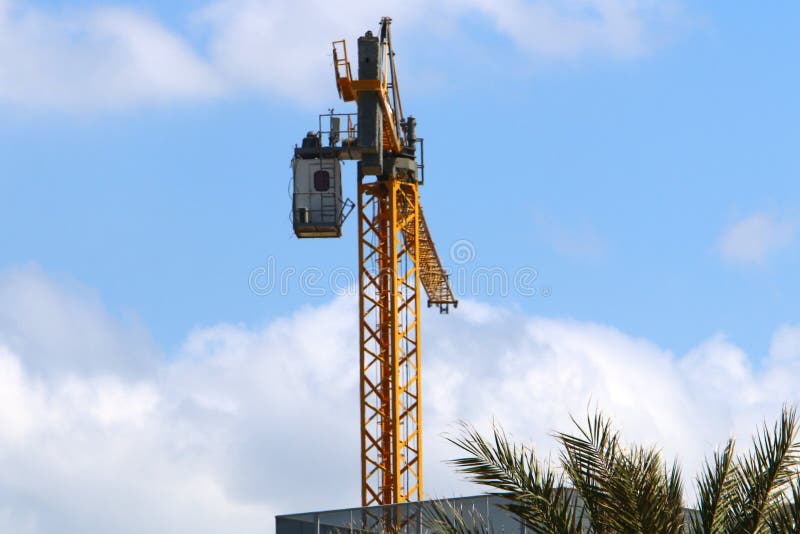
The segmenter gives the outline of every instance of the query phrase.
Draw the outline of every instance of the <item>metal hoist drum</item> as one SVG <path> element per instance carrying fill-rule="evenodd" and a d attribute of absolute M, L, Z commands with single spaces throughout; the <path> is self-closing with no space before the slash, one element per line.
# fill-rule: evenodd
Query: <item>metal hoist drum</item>
<path fill-rule="evenodd" d="M 341 175 L 341 162 L 334 158 L 321 158 L 307 159 L 295 158 L 292 163 L 293 171 L 293 224 L 295 233 L 298 238 L 315 238 L 342 237 L 343 210 Z"/>

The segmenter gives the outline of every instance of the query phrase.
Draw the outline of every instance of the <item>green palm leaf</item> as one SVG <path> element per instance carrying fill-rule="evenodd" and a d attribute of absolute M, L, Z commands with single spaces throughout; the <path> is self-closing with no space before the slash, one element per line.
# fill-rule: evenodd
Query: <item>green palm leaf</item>
<path fill-rule="evenodd" d="M 782 494 L 782 499 L 780 504 L 768 520 L 769 527 L 769 531 L 773 533 L 788 534 L 800 534 L 800 475 L 792 480 L 790 492 Z"/>
<path fill-rule="evenodd" d="M 731 531 L 733 523 L 732 511 L 737 497 L 736 488 L 737 477 L 734 456 L 735 440 L 731 438 L 722 451 L 715 452 L 712 460 L 705 463 L 702 471 L 697 480 L 698 498 L 698 509 L 692 520 L 693 532 L 700 534 L 724 534 Z"/>
<path fill-rule="evenodd" d="M 473 507 L 466 510 L 446 500 L 434 501 L 430 507 L 423 507 L 422 522 L 426 529 L 436 533 L 457 534 L 490 534 L 491 530 L 486 519 Z"/>
<path fill-rule="evenodd" d="M 783 494 L 790 486 L 797 473 L 797 468 L 800 463 L 800 445 L 797 441 L 798 427 L 795 408 L 784 407 L 781 416 L 771 431 L 766 425 L 753 437 L 753 449 L 747 454 L 740 458 L 737 467 L 736 501 L 733 510 L 735 531 L 756 534 L 767 532 L 770 517 L 779 511 L 783 502 Z"/>
<path fill-rule="evenodd" d="M 578 429 L 578 434 L 559 433 L 555 435 L 563 445 L 562 462 L 572 484 L 585 504 L 592 530 L 598 534 L 611 533 L 662 533 L 669 534 L 682 532 L 684 524 L 682 504 L 682 488 L 680 470 L 676 464 L 667 470 L 658 450 L 654 448 L 635 447 L 629 451 L 625 451 L 620 442 L 619 434 L 613 430 L 610 420 L 597 411 L 593 417 L 588 416 L 585 428 L 572 419 Z"/>
<path fill-rule="evenodd" d="M 583 519 L 580 509 L 576 504 L 574 492 L 565 486 L 563 476 L 557 473 L 549 464 L 538 460 L 533 449 L 512 444 L 505 432 L 498 426 L 494 427 L 491 442 L 487 440 L 471 426 L 462 423 L 461 436 L 447 439 L 468 454 L 451 462 L 472 481 L 507 493 L 511 503 L 501 506 L 516 515 L 523 524 L 534 533 L 551 534 L 579 534 L 584 532 L 581 526 Z"/>
<path fill-rule="evenodd" d="M 784 406 L 780 417 L 771 429 L 765 425 L 754 435 L 752 450 L 738 458 L 734 457 L 735 444 L 733 438 L 706 463 L 697 479 L 698 502 L 696 511 L 688 512 L 683 508 L 682 477 L 677 463 L 667 466 L 656 447 L 635 446 L 625 449 L 610 420 L 598 412 L 588 416 L 584 426 L 573 420 L 578 432 L 554 434 L 562 448 L 559 467 L 539 460 L 531 448 L 514 444 L 499 426 L 495 426 L 491 437 L 487 440 L 472 427 L 463 423 L 460 437 L 447 438 L 467 454 L 451 463 L 472 481 L 505 493 L 510 502 L 500 506 L 511 512 L 532 532 L 551 534 L 717 534 L 800 534 L 800 447 L 796 409 Z M 434 509 L 432 523 L 436 532 L 459 534 L 488 534 L 488 525 L 477 515 L 457 510 Z"/>

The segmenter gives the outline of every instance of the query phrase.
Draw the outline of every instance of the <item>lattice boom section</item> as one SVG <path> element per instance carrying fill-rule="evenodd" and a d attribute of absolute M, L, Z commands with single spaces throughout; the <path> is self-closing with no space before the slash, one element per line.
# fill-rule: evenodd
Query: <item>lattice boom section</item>
<path fill-rule="evenodd" d="M 419 319 L 420 307 L 417 290 L 419 285 L 418 250 L 419 207 L 416 184 L 393 180 L 383 180 L 359 185 L 359 219 L 361 376 L 360 380 L 362 439 L 362 502 L 363 506 L 419 500 L 422 496 Z"/>
<path fill-rule="evenodd" d="M 428 300 L 431 305 L 447 305 L 452 304 L 457 305 L 457 301 L 451 288 L 448 276 L 445 271 L 437 252 L 429 231 L 421 206 L 418 206 L 418 236 L 407 235 L 412 229 L 407 229 L 406 238 L 407 242 L 418 244 L 418 262 L 421 282 L 428 296 Z"/>

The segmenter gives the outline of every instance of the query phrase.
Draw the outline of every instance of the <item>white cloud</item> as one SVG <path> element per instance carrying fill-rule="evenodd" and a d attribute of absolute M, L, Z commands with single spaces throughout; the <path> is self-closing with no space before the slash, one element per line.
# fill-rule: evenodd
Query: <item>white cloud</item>
<path fill-rule="evenodd" d="M 119 7 L 97 7 L 83 10 L 59 11 L 36 8 L 11 0 L 0 0 L 0 100 L 16 106 L 41 109 L 62 109 L 79 110 L 127 107 L 142 102 L 157 102 L 166 100 L 208 98 L 222 94 L 223 84 L 212 68 L 201 59 L 183 39 L 152 18 L 131 8 Z"/>
<path fill-rule="evenodd" d="M 283 2 L 276 0 L 217 0 L 195 14 L 196 20 L 210 28 L 210 50 L 213 63 L 236 86 L 260 91 L 290 100 L 305 102 L 331 99 L 334 94 L 331 41 L 347 37 L 350 46 L 349 53 L 356 54 L 354 39 L 369 29 L 376 31 L 381 16 L 391 12 L 394 20 L 415 22 L 430 10 L 427 3 L 417 0 L 401 2 L 365 1 L 349 4 L 347 10 L 337 3 L 314 0 L 301 0 L 294 2 Z"/>
<path fill-rule="evenodd" d="M 191 331 L 178 353 L 154 362 L 147 335 L 116 324 L 89 291 L 61 286 L 34 269 L 0 275 L 5 297 L 0 298 L 0 455 L 5 469 L 0 480 L 0 529 L 16 532 L 271 532 L 274 514 L 356 505 L 359 501 L 356 308 L 353 297 L 344 297 L 256 328 L 227 324 Z M 774 418 L 782 401 L 800 401 L 793 379 L 800 370 L 800 326 L 783 326 L 776 331 L 769 355 L 757 369 L 743 351 L 718 334 L 682 356 L 604 325 L 543 318 L 480 303 L 464 302 L 455 313 L 445 317 L 431 312 L 425 318 L 424 370 L 426 486 L 429 495 L 471 494 L 481 491 L 462 482 L 443 461 L 458 454 L 439 436 L 461 418 L 486 428 L 494 417 L 519 439 L 534 442 L 543 455 L 552 447 L 551 430 L 569 428 L 568 414 L 580 415 L 596 404 L 612 415 L 628 439 L 660 443 L 668 456 L 680 455 L 689 483 L 702 457 L 733 433 L 746 437 L 763 417 Z M 53 311 L 50 316 L 31 312 L 16 318 L 12 312 L 27 300 L 37 303 L 32 309 Z M 85 327 L 66 328 L 57 318 L 71 315 Z M 52 333 L 53 345 L 41 344 Z M 64 343 L 63 354 L 54 343 Z"/>
<path fill-rule="evenodd" d="M 67 281 L 60 285 L 47 278 L 35 267 L 6 271 L 0 278 L 0 343 L 15 353 L 26 355 L 26 367 L 38 374 L 49 374 L 70 371 L 81 373 L 123 372 L 128 376 L 150 374 L 161 356 L 144 329 L 133 320 L 123 324 L 113 320 L 105 312 L 98 296 L 86 288 L 75 287 L 65 290 L 63 286 L 70 287 Z"/>
<path fill-rule="evenodd" d="M 763 263 L 776 253 L 786 248 L 795 241 L 798 231 L 798 221 L 767 214 L 758 213 L 736 222 L 723 233 L 718 242 L 718 248 L 723 260 L 731 263 L 744 265 Z"/>
<path fill-rule="evenodd" d="M 494 29 L 511 40 L 519 49 L 538 57 L 561 59 L 589 55 L 626 57 L 643 54 L 651 48 L 648 21 L 655 14 L 664 15 L 666 9 L 644 1 L 616 0 L 542 0 L 535 2 L 516 0 L 489 1 L 477 0 L 454 0 L 438 3 L 418 1 L 363 1 L 344 10 L 334 3 L 305 0 L 289 3 L 272 0 L 218 0 L 199 13 L 199 19 L 212 27 L 211 49 L 214 62 L 235 83 L 258 88 L 281 96 L 304 100 L 320 98 L 331 85 L 331 64 L 330 43 L 333 38 L 347 37 L 354 47 L 353 38 L 368 29 L 373 29 L 382 15 L 391 14 L 397 28 L 409 39 L 400 47 L 412 55 L 405 63 L 413 63 L 413 55 L 428 54 L 432 47 L 447 47 L 453 31 L 452 23 L 465 16 L 477 15 L 485 18 Z M 454 60 L 459 52 L 452 50 Z"/>
<path fill-rule="evenodd" d="M 548 58 L 572 58 L 583 55 L 609 55 L 617 57 L 631 57 L 641 55 L 649 51 L 653 45 L 650 34 L 652 17 L 667 18 L 678 6 L 673 2 L 656 3 L 645 1 L 613 0 L 530 1 L 522 0 L 463 0 L 464 7 L 471 7 L 488 17 L 499 31 L 513 40 L 520 48 L 537 56 Z"/>
<path fill-rule="evenodd" d="M 344 36 L 351 40 L 368 29 L 376 29 L 380 15 L 391 14 L 406 39 L 403 46 L 407 65 L 430 53 L 432 47 L 452 48 L 454 31 L 471 41 L 470 31 L 460 29 L 461 19 L 478 17 L 524 52 L 538 58 L 569 59 L 585 56 L 631 57 L 643 54 L 654 48 L 656 27 L 673 21 L 674 2 L 652 2 L 648 0 L 553 0 L 523 1 L 447 0 L 442 2 L 404 1 L 360 1 L 344 10 L 337 3 L 308 0 L 286 2 L 275 0 L 215 0 L 187 14 L 187 19 L 207 31 L 207 42 L 198 49 L 179 31 L 170 29 L 152 16 L 134 8 L 105 6 L 68 10 L 30 6 L 16 0 L 0 0 L 0 100 L 12 105 L 40 109 L 92 110 L 128 107 L 143 103 L 207 99 L 249 90 L 294 102 L 317 103 L 330 100 L 332 84 L 330 41 Z"/>

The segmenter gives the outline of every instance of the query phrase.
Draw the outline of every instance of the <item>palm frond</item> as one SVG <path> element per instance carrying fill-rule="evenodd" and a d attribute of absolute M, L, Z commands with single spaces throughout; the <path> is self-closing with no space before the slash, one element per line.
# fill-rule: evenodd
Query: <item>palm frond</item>
<path fill-rule="evenodd" d="M 800 464 L 800 445 L 797 441 L 798 427 L 795 408 L 784 406 L 781 416 L 771 431 L 766 425 L 753 437 L 753 449 L 739 459 L 737 467 L 736 505 L 733 509 L 736 530 L 756 534 L 767 532 L 770 517 L 780 509 L 783 501 L 782 494 L 790 486 Z"/>
<path fill-rule="evenodd" d="M 795 408 L 784 406 L 780 417 L 771 428 L 765 424 L 754 434 L 752 450 L 736 458 L 733 438 L 707 461 L 697 479 L 698 509 L 688 517 L 683 507 L 682 477 L 678 463 L 665 464 L 660 449 L 642 446 L 624 447 L 610 420 L 598 412 L 588 415 L 584 425 L 572 418 L 578 432 L 553 434 L 561 445 L 560 469 L 538 459 L 532 448 L 514 444 L 499 426 L 495 426 L 492 437 L 484 438 L 473 428 L 463 423 L 461 436 L 449 440 L 468 454 L 451 462 L 472 481 L 506 493 L 509 502 L 499 506 L 513 513 L 526 528 L 535 533 L 556 534 L 703 534 L 762 534 L 767 533 L 800 534 L 800 432 Z M 482 523 L 475 517 L 462 515 L 463 521 L 450 511 L 438 517 L 441 531 L 456 534 L 484 534 Z"/>
<path fill-rule="evenodd" d="M 730 531 L 732 521 L 731 512 L 737 496 L 736 489 L 736 466 L 734 460 L 735 440 L 731 437 L 722 451 L 715 452 L 711 461 L 706 461 L 701 473 L 697 479 L 698 499 L 697 512 L 692 518 L 693 532 L 697 534 L 724 534 Z"/>
<path fill-rule="evenodd" d="M 564 478 L 547 463 L 539 461 L 532 448 L 513 444 L 499 425 L 494 427 L 491 441 L 485 438 L 471 426 L 462 423 L 459 437 L 448 437 L 449 441 L 465 452 L 467 456 L 451 461 L 453 465 L 471 481 L 506 493 L 510 503 L 501 507 L 516 515 L 526 527 L 536 533 L 557 534 L 580 534 L 583 515 L 576 503 L 574 493 L 564 485 Z"/>
<path fill-rule="evenodd" d="M 669 468 L 665 466 L 659 451 L 655 448 L 635 447 L 627 452 L 622 445 L 619 435 L 613 428 L 610 420 L 597 411 L 593 416 L 587 416 L 585 427 L 572 419 L 579 431 L 575 434 L 557 433 L 556 436 L 563 446 L 561 461 L 570 481 L 583 500 L 593 532 L 600 534 L 611 533 L 659 533 L 670 534 L 683 532 L 684 526 L 682 484 L 680 470 L 676 463 Z"/>
<path fill-rule="evenodd" d="M 662 459 L 660 451 L 655 448 L 636 447 L 627 457 L 626 485 L 633 488 L 632 503 L 624 505 L 634 510 L 636 522 L 627 526 L 628 530 L 641 532 L 665 534 L 676 534 L 682 532 L 684 528 L 683 503 L 681 472 L 676 461 L 668 468 Z"/>
<path fill-rule="evenodd" d="M 800 476 L 796 476 L 792 482 L 790 492 L 782 494 L 780 504 L 768 520 L 769 532 L 773 533 L 788 534 L 800 534 Z"/>
<path fill-rule="evenodd" d="M 473 507 L 465 511 L 462 507 L 457 506 L 447 500 L 434 501 L 431 506 L 423 507 L 421 520 L 424 527 L 429 530 L 438 534 L 491 534 L 491 530 L 487 520 Z"/>
<path fill-rule="evenodd" d="M 571 483 L 582 499 L 589 520 L 597 534 L 615 531 L 619 523 L 615 519 L 617 513 L 611 496 L 612 490 L 608 483 L 618 461 L 619 443 L 619 434 L 613 430 L 610 420 L 604 417 L 601 412 L 597 412 L 592 416 L 588 415 L 585 428 L 572 417 L 573 422 L 579 431 L 577 435 L 559 432 L 554 435 L 561 443 L 563 449 L 561 455 L 561 463 Z"/>

